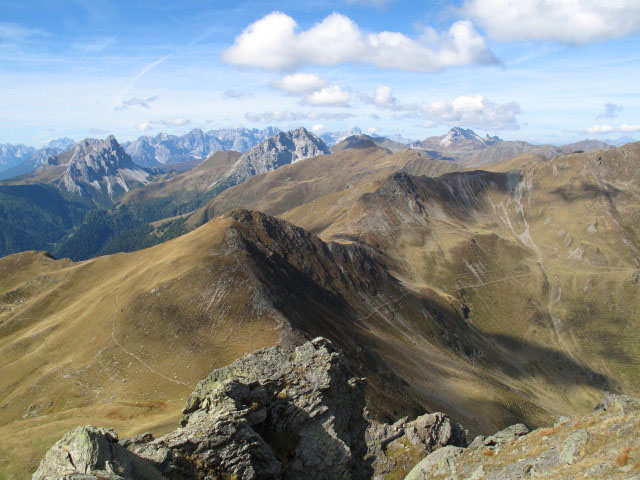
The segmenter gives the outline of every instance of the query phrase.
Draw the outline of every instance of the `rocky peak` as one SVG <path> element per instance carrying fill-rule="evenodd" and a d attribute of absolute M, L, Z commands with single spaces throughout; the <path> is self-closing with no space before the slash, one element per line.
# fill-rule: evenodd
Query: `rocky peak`
<path fill-rule="evenodd" d="M 143 169 L 135 164 L 117 141 L 113 135 L 101 140 L 88 138 L 79 142 L 69 151 L 52 158 L 48 157 L 43 168 L 54 166 L 61 166 L 65 167 L 59 186 L 71 193 L 91 199 L 99 204 L 104 205 L 116 200 L 123 193 L 129 190 L 131 183 L 143 184 L 147 182 L 148 173 Z"/>
<path fill-rule="evenodd" d="M 486 142 L 472 130 L 458 127 L 453 127 L 455 128 L 451 128 L 449 132 L 441 138 L 440 143 L 443 147 L 448 147 L 456 144 L 462 142 L 460 141 L 469 140 L 482 143 L 483 144 Z"/>
<path fill-rule="evenodd" d="M 228 177 L 232 185 L 240 183 L 254 175 L 268 172 L 287 164 L 291 164 L 304 159 L 331 153 L 329 147 L 319 138 L 302 127 L 295 130 L 279 133 L 252 148 L 238 160 Z"/>
<path fill-rule="evenodd" d="M 73 139 L 66 137 L 50 140 L 47 145 L 48 148 L 57 149 L 61 151 L 65 151 L 71 148 L 76 142 Z"/>
<path fill-rule="evenodd" d="M 414 463 L 410 459 L 449 444 L 466 445 L 464 432 L 443 414 L 425 415 L 411 422 L 403 419 L 391 425 L 378 423 L 370 418 L 365 407 L 364 379 L 356 377 L 346 358 L 325 338 L 317 338 L 294 349 L 275 347 L 262 349 L 212 373 L 199 383 L 187 401 L 179 428 L 157 439 L 149 434 L 121 441 L 114 431 L 90 426 L 78 428 L 68 433 L 48 451 L 32 480 L 61 479 L 80 473 L 84 480 L 103 478 L 113 480 L 132 480 L 230 478 L 241 480 L 318 479 L 367 479 L 377 475 L 391 474 L 401 479 Z"/>
<path fill-rule="evenodd" d="M 636 440 L 640 434 L 640 402 L 634 398 L 618 395 L 606 395 L 592 414 L 579 418 L 560 417 L 552 428 L 542 428 L 529 432 L 524 425 L 516 424 L 487 437 L 479 436 L 466 448 L 447 446 L 432 453 L 417 464 L 404 480 L 424 480 L 436 478 L 493 479 L 551 478 L 574 479 L 580 478 L 633 479 L 640 478 L 640 453 Z"/>

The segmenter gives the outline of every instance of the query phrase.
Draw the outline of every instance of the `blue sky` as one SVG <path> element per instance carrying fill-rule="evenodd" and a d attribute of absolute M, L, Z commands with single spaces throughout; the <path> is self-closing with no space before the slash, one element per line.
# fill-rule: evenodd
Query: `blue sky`
<path fill-rule="evenodd" d="M 454 125 L 505 138 L 560 144 L 584 138 L 613 139 L 621 137 L 640 138 L 640 1 L 631 0 L 474 0 L 416 2 L 399 0 L 271 1 L 238 2 L 191 0 L 181 2 L 89 0 L 2 0 L 0 10 L 0 143 L 24 143 L 37 146 L 64 135 L 77 139 L 115 134 L 120 141 L 163 132 L 182 134 L 193 128 L 214 129 L 230 126 L 261 127 L 271 124 L 286 129 L 303 125 L 317 132 L 343 130 L 355 125 L 370 133 L 402 135 L 416 140 L 442 133 Z"/>

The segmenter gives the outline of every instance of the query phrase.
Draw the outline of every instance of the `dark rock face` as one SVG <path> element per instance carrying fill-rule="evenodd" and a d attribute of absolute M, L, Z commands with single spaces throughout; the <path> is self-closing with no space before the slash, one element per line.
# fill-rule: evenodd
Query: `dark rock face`
<path fill-rule="evenodd" d="M 355 377 L 344 357 L 325 338 L 318 338 L 290 351 L 277 347 L 262 349 L 212 373 L 200 382 L 188 400 L 179 428 L 156 440 L 149 434 L 119 442 L 114 432 L 93 427 L 81 427 L 67 434 L 47 453 L 33 479 L 37 480 L 67 478 L 151 479 L 164 478 L 177 480 L 231 478 L 242 480 L 311 479 L 365 479 L 401 468 L 403 472 L 408 469 L 392 453 L 391 445 L 399 445 L 423 456 L 433 449 L 450 443 L 465 444 L 464 431 L 442 414 L 425 415 L 411 422 L 404 419 L 392 425 L 384 425 L 367 418 L 362 379 Z"/>

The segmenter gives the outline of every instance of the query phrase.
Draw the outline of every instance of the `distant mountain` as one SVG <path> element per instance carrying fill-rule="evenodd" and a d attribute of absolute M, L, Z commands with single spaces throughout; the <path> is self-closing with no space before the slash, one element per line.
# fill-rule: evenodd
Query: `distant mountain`
<path fill-rule="evenodd" d="M 21 144 L 14 145 L 12 144 L 0 144 L 0 174 L 5 171 L 18 165 L 29 158 L 35 153 L 36 149 L 32 147 Z"/>
<path fill-rule="evenodd" d="M 357 135 L 353 135 L 346 138 L 330 149 L 334 152 L 349 148 L 367 148 L 372 146 L 376 146 L 388 149 L 389 150 L 394 153 L 407 148 L 405 145 L 388 139 L 383 137 L 374 137 L 364 134 Z"/>
<path fill-rule="evenodd" d="M 52 140 L 45 147 L 38 149 L 31 147 L 26 147 L 22 145 L 21 147 L 25 147 L 25 151 L 32 152 L 24 159 L 10 167 L 5 169 L 0 168 L 0 180 L 19 176 L 35 170 L 44 164 L 49 157 L 57 155 L 70 149 L 75 143 L 71 138 L 63 138 Z M 0 148 L 5 147 L 7 146 L 3 144 Z"/>
<path fill-rule="evenodd" d="M 261 130 L 256 129 L 234 128 L 215 130 L 205 132 L 199 129 L 195 129 L 184 135 L 178 136 L 161 133 L 153 137 L 143 136 L 134 141 L 122 144 L 125 150 L 136 164 L 143 166 L 152 166 L 160 164 L 186 162 L 198 159 L 203 160 L 216 151 L 229 150 L 244 152 L 255 145 L 278 133 L 280 130 L 274 127 L 268 127 Z"/>
<path fill-rule="evenodd" d="M 149 173 L 135 164 L 112 135 L 103 140 L 86 139 L 76 144 L 68 151 L 60 154 L 47 156 L 43 164 L 37 170 L 6 182 L 8 184 L 35 184 L 39 183 L 53 185 L 63 194 L 72 199 L 92 203 L 100 207 L 110 207 L 125 193 L 131 189 L 148 183 Z"/>
<path fill-rule="evenodd" d="M 268 172 L 285 165 L 309 158 L 332 153 L 323 140 L 302 127 L 288 132 L 281 132 L 254 147 L 241 157 L 229 173 L 224 182 L 235 185 L 243 182 L 251 176 Z"/>
<path fill-rule="evenodd" d="M 320 135 L 320 137 L 327 145 L 331 147 L 341 142 L 347 138 L 351 136 L 357 135 L 361 135 L 362 133 L 361 129 L 352 126 L 348 129 L 344 131 L 338 132 L 328 132 Z"/>
<path fill-rule="evenodd" d="M 56 139 L 49 141 L 46 148 L 55 149 L 63 151 L 69 150 L 76 143 L 73 139 L 66 137 Z"/>
<path fill-rule="evenodd" d="M 430 137 L 422 141 L 412 143 L 411 147 L 425 152 L 438 159 L 458 161 L 467 166 L 482 166 L 501 162 L 525 153 L 539 154 L 548 159 L 552 159 L 558 156 L 575 152 L 606 150 L 614 148 L 610 145 L 596 140 L 585 140 L 576 143 L 558 147 L 553 145 L 535 145 L 522 141 L 505 141 L 496 136 L 479 137 L 473 130 L 454 127 L 446 135 Z"/>
<path fill-rule="evenodd" d="M 232 150 L 243 153 L 246 152 L 254 146 L 281 132 L 280 128 L 274 127 L 267 127 L 263 129 L 249 129 L 238 127 L 215 130 L 212 130 L 207 133 L 216 137 L 222 145 L 224 150 Z"/>

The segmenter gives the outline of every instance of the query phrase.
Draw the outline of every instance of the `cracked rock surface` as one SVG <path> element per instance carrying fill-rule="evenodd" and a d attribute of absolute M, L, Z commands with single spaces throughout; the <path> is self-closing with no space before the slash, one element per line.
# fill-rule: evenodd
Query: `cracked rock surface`
<path fill-rule="evenodd" d="M 392 474 L 401 478 L 421 458 L 432 450 L 448 444 L 465 445 L 465 432 L 442 413 L 426 414 L 412 421 L 402 419 L 392 425 L 382 424 L 370 419 L 365 406 L 364 379 L 355 377 L 345 358 L 325 338 L 318 338 L 291 350 L 275 347 L 260 350 L 212 373 L 199 383 L 187 401 L 179 429 L 156 439 L 149 434 L 120 441 L 113 430 L 91 427 L 79 427 L 68 433 L 50 449 L 33 476 L 33 480 L 56 479 L 150 479 L 186 480 L 191 479 L 355 479 L 382 478 Z"/>

